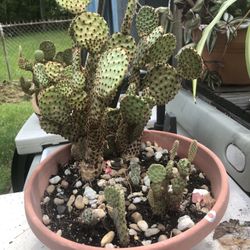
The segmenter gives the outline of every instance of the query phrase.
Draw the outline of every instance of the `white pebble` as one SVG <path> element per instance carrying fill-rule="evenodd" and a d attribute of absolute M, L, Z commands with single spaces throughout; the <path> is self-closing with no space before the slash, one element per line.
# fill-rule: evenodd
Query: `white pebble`
<path fill-rule="evenodd" d="M 133 223 L 129 225 L 129 228 L 133 229 L 139 232 L 141 231 L 139 227 L 138 228 L 137 224 Z"/>
<path fill-rule="evenodd" d="M 144 234 L 145 234 L 146 237 L 150 237 L 159 233 L 161 231 L 157 228 L 150 228 L 146 230 Z"/>
<path fill-rule="evenodd" d="M 152 145 L 153 144 L 149 141 L 146 141 L 146 145 L 147 147 L 151 147 Z"/>
<path fill-rule="evenodd" d="M 60 228 L 56 233 L 57 235 L 62 236 L 62 230 Z"/>
<path fill-rule="evenodd" d="M 69 185 L 69 184 L 66 180 L 62 180 L 61 185 L 64 189 L 67 189 Z"/>
<path fill-rule="evenodd" d="M 42 220 L 45 225 L 51 224 L 50 223 L 50 219 L 48 215 L 43 215 Z"/>
<path fill-rule="evenodd" d="M 56 205 L 60 205 L 64 204 L 64 200 L 59 198 L 54 198 L 54 204 Z"/>
<path fill-rule="evenodd" d="M 143 180 L 145 185 L 148 187 L 150 187 L 150 180 L 148 176 L 149 175 L 146 175 Z"/>
<path fill-rule="evenodd" d="M 183 233 L 178 229 L 174 228 L 172 231 L 172 234 L 175 236 L 181 233 Z"/>
<path fill-rule="evenodd" d="M 46 196 L 43 201 L 44 204 L 48 203 L 50 200 L 51 199 L 47 196 Z"/>
<path fill-rule="evenodd" d="M 55 188 L 55 186 L 53 185 L 49 185 L 46 189 L 46 190 L 48 194 L 52 194 L 54 192 Z"/>
<path fill-rule="evenodd" d="M 82 182 L 80 180 L 75 183 L 75 187 L 78 188 L 82 186 Z"/>
<path fill-rule="evenodd" d="M 137 222 L 142 220 L 142 215 L 138 212 L 134 212 L 131 216 L 132 219 L 136 224 Z"/>
<path fill-rule="evenodd" d="M 130 210 L 136 210 L 138 208 L 132 203 L 128 206 L 128 210 L 132 211 Z"/>
<path fill-rule="evenodd" d="M 56 176 L 50 179 L 49 180 L 50 183 L 53 184 L 58 184 L 60 182 L 61 178 L 60 176 Z"/>
<path fill-rule="evenodd" d="M 142 243 L 142 245 L 147 246 L 145 245 L 149 245 L 153 242 L 150 240 L 144 240 L 140 243 Z"/>
<path fill-rule="evenodd" d="M 101 219 L 105 217 L 106 216 L 106 212 L 102 209 L 94 209 L 93 211 L 93 215 L 94 213 L 98 219 Z"/>
<path fill-rule="evenodd" d="M 195 224 L 192 220 L 188 215 L 185 215 L 183 216 L 178 219 L 178 223 L 177 228 L 181 231 L 188 229 L 194 226 Z"/>
<path fill-rule="evenodd" d="M 102 179 L 100 179 L 97 183 L 98 186 L 101 187 L 105 187 L 107 182 L 106 180 Z"/>
<path fill-rule="evenodd" d="M 75 190 L 74 188 L 73 193 L 75 196 L 78 192 L 78 190 L 76 189 Z"/>
<path fill-rule="evenodd" d="M 85 204 L 83 200 L 83 196 L 79 195 L 78 195 L 75 200 L 74 204 L 77 209 L 79 209 L 79 210 L 84 208 Z"/>
<path fill-rule="evenodd" d="M 84 195 L 85 196 L 90 200 L 92 200 L 96 198 L 96 193 L 97 195 L 96 191 L 91 188 L 91 187 L 88 186 L 85 188 Z"/>
<path fill-rule="evenodd" d="M 148 188 L 147 186 L 143 185 L 142 186 L 142 190 L 144 193 L 147 192 Z"/>
<path fill-rule="evenodd" d="M 129 194 L 127 198 L 129 199 L 140 196 L 143 196 L 143 193 L 141 192 L 136 192 Z"/>
<path fill-rule="evenodd" d="M 109 232 L 103 236 L 102 240 L 101 241 L 101 245 L 102 247 L 109 243 L 111 243 L 113 240 L 115 235 L 114 231 L 111 231 Z"/>
<path fill-rule="evenodd" d="M 133 200 L 133 203 L 136 204 L 141 202 L 143 200 L 139 197 L 135 197 Z"/>
<path fill-rule="evenodd" d="M 68 169 L 67 168 L 64 172 L 64 173 L 66 176 L 71 174 L 71 171 Z"/>
<path fill-rule="evenodd" d="M 159 150 L 159 152 L 156 152 L 154 156 L 155 161 L 158 161 L 156 162 L 160 161 L 161 157 L 162 159 L 162 154 Z"/>
<path fill-rule="evenodd" d="M 145 220 L 141 220 L 137 222 L 138 227 L 143 231 L 146 231 L 148 229 L 148 225 L 146 221 Z"/>
<path fill-rule="evenodd" d="M 158 242 L 163 241 L 168 239 L 169 238 L 165 235 L 160 235 L 158 239 Z"/>
<path fill-rule="evenodd" d="M 67 203 L 67 206 L 71 206 L 73 204 L 75 200 L 75 196 L 73 195 L 71 195 Z"/>
<path fill-rule="evenodd" d="M 138 234 L 137 233 L 134 229 L 133 229 L 129 229 L 129 235 L 133 236 Z"/>
<path fill-rule="evenodd" d="M 162 224 L 158 224 L 157 228 L 161 231 L 165 231 L 166 229 L 166 227 Z"/>
<path fill-rule="evenodd" d="M 205 179 L 204 175 L 202 174 L 204 173 L 200 173 L 199 176 L 200 178 Z"/>
<path fill-rule="evenodd" d="M 105 248 L 112 249 L 116 248 L 115 247 L 112 243 L 107 243 L 105 246 Z"/>

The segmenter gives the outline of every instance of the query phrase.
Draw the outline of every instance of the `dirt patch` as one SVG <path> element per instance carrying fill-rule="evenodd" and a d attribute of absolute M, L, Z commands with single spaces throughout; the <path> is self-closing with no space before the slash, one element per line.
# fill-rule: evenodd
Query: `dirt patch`
<path fill-rule="evenodd" d="M 30 100 L 30 97 L 23 92 L 21 88 L 18 84 L 18 82 L 2 82 L 4 83 L 0 83 L 0 104 L 7 103 L 18 103 L 24 101 Z"/>

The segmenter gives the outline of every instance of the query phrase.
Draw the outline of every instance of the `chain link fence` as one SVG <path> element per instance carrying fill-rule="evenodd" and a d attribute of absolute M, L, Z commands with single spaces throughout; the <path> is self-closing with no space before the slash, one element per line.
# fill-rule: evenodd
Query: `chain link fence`
<path fill-rule="evenodd" d="M 22 46 L 23 55 L 28 59 L 33 59 L 34 51 L 39 48 L 40 43 L 45 40 L 49 40 L 55 43 L 57 51 L 62 51 L 71 46 L 71 40 L 68 34 L 68 29 L 71 19 L 63 20 L 44 21 L 24 23 L 4 24 L 0 24 L 0 83 L 4 81 L 16 81 L 22 76 L 29 78 L 31 77 L 31 74 L 23 71 L 18 68 L 18 62 L 19 46 Z"/>

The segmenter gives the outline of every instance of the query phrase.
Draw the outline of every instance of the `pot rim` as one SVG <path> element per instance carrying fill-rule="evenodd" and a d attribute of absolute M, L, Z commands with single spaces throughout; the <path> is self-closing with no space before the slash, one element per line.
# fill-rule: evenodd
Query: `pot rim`
<path fill-rule="evenodd" d="M 32 191 L 32 186 L 35 185 L 35 179 L 36 175 L 40 172 L 44 165 L 51 161 L 55 155 L 69 147 L 71 147 L 71 144 L 67 144 L 54 152 L 38 165 L 29 179 L 25 186 L 24 193 L 24 202 L 26 217 L 31 228 L 34 226 L 37 231 L 39 231 L 53 242 L 61 242 L 60 244 L 61 246 L 70 247 L 73 249 L 96 250 L 100 250 L 105 248 L 87 245 L 74 242 L 67 239 L 58 235 L 50 230 L 42 223 L 41 219 L 37 216 L 33 206 L 32 205 L 31 195 Z M 193 235 L 200 234 L 202 233 L 201 229 L 206 227 L 210 228 L 210 232 L 214 229 L 221 219 L 216 216 L 214 220 L 212 221 L 205 219 L 206 216 L 202 219 L 191 228 L 185 231 L 180 234 L 163 241 L 144 246 L 132 247 L 120 248 L 118 249 L 125 250 L 150 250 L 153 248 L 163 247 L 187 240 Z M 210 211 L 214 210 L 217 215 L 217 211 L 221 211 L 225 212 L 227 206 L 223 205 L 226 203 L 227 205 L 229 198 L 229 190 L 228 177 L 225 169 L 220 159 L 209 149 L 205 146 L 200 143 L 198 143 L 199 148 L 204 151 L 212 157 L 216 163 L 220 174 L 220 178 L 221 188 L 215 203 L 213 207 Z M 190 142 L 193 140 L 184 136 L 167 132 L 151 130 L 150 131 L 144 130 L 144 136 L 153 132 L 154 133 L 163 136 L 168 136 L 176 139 L 180 138 L 182 140 Z M 29 209 L 29 215 L 27 212 Z M 203 236 L 207 236 L 207 232 L 206 234 Z"/>

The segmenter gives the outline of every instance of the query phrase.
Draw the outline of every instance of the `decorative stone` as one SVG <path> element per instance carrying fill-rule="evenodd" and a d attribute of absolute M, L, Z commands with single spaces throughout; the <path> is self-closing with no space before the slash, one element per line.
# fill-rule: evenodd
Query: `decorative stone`
<path fill-rule="evenodd" d="M 132 203 L 128 206 L 128 210 L 133 211 L 131 210 L 136 210 L 138 208 Z"/>
<path fill-rule="evenodd" d="M 83 196 L 83 201 L 85 205 L 88 205 L 89 203 L 89 199 L 85 196 Z"/>
<path fill-rule="evenodd" d="M 162 152 L 159 151 L 155 153 L 154 156 L 155 161 L 159 162 L 162 157 Z"/>
<path fill-rule="evenodd" d="M 135 164 L 140 162 L 140 161 L 138 157 L 134 157 L 130 159 L 130 165 Z"/>
<path fill-rule="evenodd" d="M 138 212 L 134 212 L 131 216 L 132 220 L 136 223 L 139 221 L 141 221 L 143 219 L 141 214 Z"/>
<path fill-rule="evenodd" d="M 103 247 L 107 244 L 112 242 L 114 238 L 115 234 L 114 231 L 111 231 L 109 232 L 103 236 L 102 240 L 101 241 L 101 246 Z"/>
<path fill-rule="evenodd" d="M 45 225 L 49 225 L 51 221 L 48 215 L 43 215 L 42 220 L 44 224 Z"/>
<path fill-rule="evenodd" d="M 136 225 L 138 224 L 133 223 L 129 225 L 129 228 L 133 229 L 139 232 L 142 230 Z"/>
<path fill-rule="evenodd" d="M 54 204 L 56 205 L 60 205 L 64 204 L 64 200 L 59 198 L 54 198 Z"/>
<path fill-rule="evenodd" d="M 143 179 L 144 184 L 148 187 L 150 187 L 150 180 L 147 174 Z"/>
<path fill-rule="evenodd" d="M 209 190 L 208 186 L 204 184 L 204 185 L 201 186 L 201 189 Z"/>
<path fill-rule="evenodd" d="M 91 204 L 91 208 L 96 209 L 97 208 L 97 204 L 95 203 L 96 204 Z"/>
<path fill-rule="evenodd" d="M 194 203 L 201 202 L 203 200 L 205 196 L 209 195 L 209 192 L 205 189 L 194 189 L 192 193 L 192 202 Z"/>
<path fill-rule="evenodd" d="M 141 144 L 141 150 L 145 150 L 146 146 L 146 145 L 143 141 Z"/>
<path fill-rule="evenodd" d="M 129 235 L 132 236 L 137 235 L 137 234 L 136 230 L 132 229 L 129 229 Z"/>
<path fill-rule="evenodd" d="M 152 241 L 150 240 L 144 240 L 140 243 L 142 243 L 142 245 L 146 246 L 147 245 L 151 245 Z"/>
<path fill-rule="evenodd" d="M 63 205 L 59 205 L 58 204 L 57 209 L 58 214 L 63 214 L 65 212 L 66 208 L 67 207 Z"/>
<path fill-rule="evenodd" d="M 154 155 L 154 150 L 153 152 L 151 151 L 147 152 L 146 153 L 146 157 L 149 159 L 153 157 Z M 153 149 L 152 148 L 152 150 L 153 150 Z"/>
<path fill-rule="evenodd" d="M 141 192 L 133 192 L 135 193 L 131 193 L 130 196 L 129 194 L 127 198 L 129 199 L 140 196 L 143 196 L 143 193 Z"/>
<path fill-rule="evenodd" d="M 167 236 L 162 234 L 162 235 L 159 236 L 158 241 L 158 242 L 163 241 L 168 239 L 168 237 Z"/>
<path fill-rule="evenodd" d="M 93 212 L 96 216 L 98 219 L 102 219 L 106 216 L 106 212 L 102 209 L 94 209 Z"/>
<path fill-rule="evenodd" d="M 49 180 L 50 183 L 53 184 L 58 184 L 60 182 L 61 178 L 60 176 L 56 176 L 50 179 Z"/>
<path fill-rule="evenodd" d="M 151 147 L 152 145 L 153 144 L 149 141 L 147 141 L 146 144 L 147 147 Z"/>
<path fill-rule="evenodd" d="M 146 237 L 150 237 L 159 233 L 161 231 L 157 228 L 149 228 L 146 230 L 142 230 L 146 232 L 144 233 Z"/>
<path fill-rule="evenodd" d="M 82 186 L 82 182 L 80 180 L 75 183 L 75 187 L 78 188 Z"/>
<path fill-rule="evenodd" d="M 62 236 L 62 230 L 60 228 L 56 233 L 57 235 Z"/>
<path fill-rule="evenodd" d="M 183 233 L 178 229 L 174 228 L 172 231 L 172 234 L 175 236 L 181 233 Z"/>
<path fill-rule="evenodd" d="M 100 177 L 105 180 L 108 180 L 112 177 L 108 174 L 105 174 Z"/>
<path fill-rule="evenodd" d="M 98 195 L 97 202 L 98 204 L 102 204 L 105 200 L 105 196 L 103 195 Z"/>
<path fill-rule="evenodd" d="M 75 195 L 71 195 L 67 203 L 67 206 L 70 206 L 74 203 L 75 199 Z"/>
<path fill-rule="evenodd" d="M 175 167 L 172 168 L 172 173 L 174 176 L 178 176 L 179 174 L 179 172 L 177 168 Z"/>
<path fill-rule="evenodd" d="M 46 196 L 43 201 L 43 204 L 47 204 L 50 200 L 50 197 Z"/>
<path fill-rule="evenodd" d="M 136 197 L 133 199 L 133 203 L 136 204 L 141 202 L 142 201 L 140 197 Z"/>
<path fill-rule="evenodd" d="M 98 180 L 97 185 L 100 187 L 105 187 L 107 183 L 107 181 L 103 179 L 99 179 L 101 180 Z"/>
<path fill-rule="evenodd" d="M 123 168 L 119 169 L 117 173 L 118 173 L 119 176 L 124 175 L 126 175 L 127 171 L 128 171 L 127 168 Z"/>
<path fill-rule="evenodd" d="M 188 215 L 185 215 L 183 216 L 178 219 L 178 223 L 177 228 L 181 231 L 183 231 L 190 228 L 194 226 L 195 224 L 192 220 Z"/>
<path fill-rule="evenodd" d="M 204 173 L 200 173 L 199 176 L 201 179 L 205 179 L 204 175 L 202 174 Z"/>
<path fill-rule="evenodd" d="M 108 183 L 112 186 L 114 186 L 116 183 L 115 179 L 112 178 L 108 180 Z"/>
<path fill-rule="evenodd" d="M 85 204 L 83 200 L 83 196 L 79 195 L 78 195 L 75 200 L 74 204 L 77 209 L 79 209 L 79 210 L 84 208 L 85 206 Z"/>
<path fill-rule="evenodd" d="M 62 180 L 61 185 L 64 189 L 67 189 L 69 185 L 69 184 L 66 180 Z"/>
<path fill-rule="evenodd" d="M 101 204 L 96 208 L 100 209 L 105 210 L 106 206 L 104 203 L 102 204 Z"/>
<path fill-rule="evenodd" d="M 157 228 L 161 231 L 162 231 L 162 232 L 166 230 L 166 227 L 162 224 L 158 224 Z"/>
<path fill-rule="evenodd" d="M 53 185 L 49 185 L 46 189 L 47 193 L 50 194 L 52 194 L 55 190 L 57 188 Z"/>
<path fill-rule="evenodd" d="M 147 192 L 148 188 L 147 186 L 143 185 L 142 186 L 142 190 L 145 194 Z"/>
<path fill-rule="evenodd" d="M 156 228 L 157 226 L 157 224 L 153 224 L 150 228 Z"/>
<path fill-rule="evenodd" d="M 148 228 L 148 225 L 146 221 L 145 220 L 141 220 L 137 222 L 138 227 L 143 231 L 145 232 Z"/>
<path fill-rule="evenodd" d="M 75 190 L 74 188 L 73 193 L 75 196 L 78 192 L 78 190 L 76 189 Z"/>
<path fill-rule="evenodd" d="M 111 243 L 109 243 L 105 245 L 105 248 L 110 249 L 114 249 L 116 247 Z"/>
<path fill-rule="evenodd" d="M 96 193 L 97 195 L 96 191 L 91 188 L 91 187 L 88 186 L 85 188 L 84 195 L 85 196 L 90 200 L 92 200 L 96 198 Z"/>
<path fill-rule="evenodd" d="M 94 200 L 89 200 L 89 203 L 90 205 L 95 204 L 97 203 L 97 199 L 92 199 Z"/>
<path fill-rule="evenodd" d="M 67 168 L 64 172 L 65 175 L 67 176 L 71 174 L 71 171 L 68 169 Z"/>

